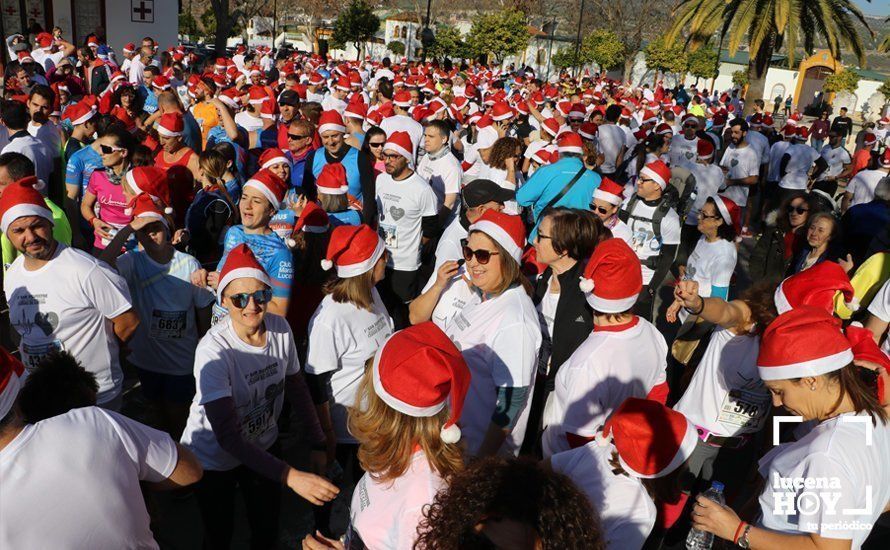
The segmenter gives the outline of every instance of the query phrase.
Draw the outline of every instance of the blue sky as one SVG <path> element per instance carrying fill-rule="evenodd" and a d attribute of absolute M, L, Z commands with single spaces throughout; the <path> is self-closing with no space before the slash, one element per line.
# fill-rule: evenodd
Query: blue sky
<path fill-rule="evenodd" d="M 888 5 L 887 0 L 873 0 L 869 2 L 865 0 L 854 0 L 855 2 L 866 15 L 877 15 L 890 16 L 890 8 Z"/>

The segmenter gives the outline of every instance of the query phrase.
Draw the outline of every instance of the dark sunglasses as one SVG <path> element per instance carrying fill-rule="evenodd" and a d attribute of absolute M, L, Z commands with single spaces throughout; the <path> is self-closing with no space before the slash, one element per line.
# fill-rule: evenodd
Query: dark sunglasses
<path fill-rule="evenodd" d="M 492 255 L 496 255 L 499 253 L 485 250 L 474 250 L 467 246 L 463 246 L 462 250 L 464 258 L 468 263 L 475 256 L 477 262 L 482 265 L 488 265 Z"/>
<path fill-rule="evenodd" d="M 709 219 L 718 220 L 722 219 L 722 217 L 718 215 L 712 215 L 700 214 L 700 219 Z"/>
<path fill-rule="evenodd" d="M 108 155 L 112 154 L 116 152 L 121 152 L 126 150 L 124 148 L 116 147 L 105 145 L 100 145 L 101 154 Z"/>
<path fill-rule="evenodd" d="M 399 154 L 386 154 L 384 153 L 381 157 L 385 160 L 396 160 L 404 158 L 403 155 Z"/>
<path fill-rule="evenodd" d="M 695 124 L 687 124 L 682 127 L 689 129 L 697 129 L 699 125 Z"/>
<path fill-rule="evenodd" d="M 789 204 L 786 208 L 786 212 L 790 214 L 796 212 L 797 214 L 801 214 L 801 215 L 809 211 L 809 210 L 810 209 L 799 206 L 796 207 Z"/>
<path fill-rule="evenodd" d="M 229 296 L 234 306 L 239 309 L 245 308 L 248 304 L 251 297 L 257 306 L 261 306 L 271 301 L 272 297 L 272 292 L 269 288 L 263 290 L 259 290 L 252 293 L 243 293 L 233 294 Z"/>
<path fill-rule="evenodd" d="M 300 140 L 305 139 L 309 137 L 309 135 L 304 135 L 294 134 L 288 133 L 287 135 L 288 139 L 293 140 Z"/>
<path fill-rule="evenodd" d="M 595 206 L 594 208 L 596 212 L 600 213 L 601 214 L 608 214 L 609 210 L 605 207 L 601 206 Z"/>
<path fill-rule="evenodd" d="M 385 144 L 385 142 L 381 142 L 375 143 L 369 142 L 368 145 L 371 148 L 379 148 L 384 146 Z"/>

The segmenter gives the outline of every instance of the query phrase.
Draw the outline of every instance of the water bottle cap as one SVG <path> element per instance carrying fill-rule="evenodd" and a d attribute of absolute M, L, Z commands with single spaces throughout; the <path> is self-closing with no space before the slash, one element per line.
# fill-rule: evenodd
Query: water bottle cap
<path fill-rule="evenodd" d="M 725 486 L 722 482 L 714 481 L 713 481 L 711 487 L 716 490 L 721 492 L 723 491 Z"/>

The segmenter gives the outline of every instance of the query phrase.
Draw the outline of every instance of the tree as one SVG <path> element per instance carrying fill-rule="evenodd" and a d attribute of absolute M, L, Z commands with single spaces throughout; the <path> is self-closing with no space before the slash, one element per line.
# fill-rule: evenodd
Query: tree
<path fill-rule="evenodd" d="M 826 93 L 835 93 L 844 92 L 853 93 L 857 88 L 860 77 L 854 70 L 843 69 L 826 77 L 822 90 Z"/>
<path fill-rule="evenodd" d="M 749 76 L 748 71 L 743 69 L 732 72 L 732 83 L 739 88 L 743 88 L 749 84 Z"/>
<path fill-rule="evenodd" d="M 205 36 L 212 36 L 216 35 L 217 27 L 217 21 L 216 16 L 212 8 L 209 8 L 203 12 L 200 17 L 201 24 L 204 31 Z"/>
<path fill-rule="evenodd" d="M 655 80 L 657 82 L 659 72 L 681 75 L 685 74 L 688 66 L 687 53 L 685 48 L 680 43 L 667 44 L 664 38 L 660 38 L 649 43 L 644 50 L 645 59 L 647 67 L 656 71 Z"/>
<path fill-rule="evenodd" d="M 888 34 L 877 47 L 878 51 L 882 53 L 890 53 L 890 34 Z M 890 16 L 885 21 L 886 23 L 890 23 Z M 889 97 L 885 93 L 885 95 L 885 97 Z"/>
<path fill-rule="evenodd" d="M 214 45 L 217 55 L 225 54 L 227 39 L 231 36 L 239 34 L 247 27 L 247 22 L 265 8 L 269 0 L 210 0 L 210 7 L 201 15 L 201 21 L 206 36 L 214 36 Z M 204 25 L 205 18 L 211 25 Z"/>
<path fill-rule="evenodd" d="M 435 36 L 433 44 L 427 49 L 427 55 L 436 58 L 446 57 L 451 58 L 464 58 L 469 57 L 464 39 L 460 32 L 456 27 L 445 24 L 441 24 L 436 26 Z"/>
<path fill-rule="evenodd" d="M 609 30 L 597 29 L 585 36 L 581 45 L 581 60 L 595 63 L 602 70 L 606 70 L 614 68 L 624 61 L 625 53 L 625 46 L 619 39 L 615 33 Z"/>
<path fill-rule="evenodd" d="M 475 56 L 482 56 L 493 55 L 499 64 L 507 56 L 517 54 L 526 48 L 531 38 L 523 12 L 503 10 L 499 12 L 482 14 L 473 21 L 471 29 L 466 39 L 466 43 L 471 53 Z"/>
<path fill-rule="evenodd" d="M 357 52 L 357 60 L 361 55 L 361 44 L 372 38 L 379 28 L 380 20 L 373 12 L 372 8 L 363 0 L 353 0 L 345 10 L 341 12 L 335 21 L 332 41 L 334 45 L 341 48 L 348 43 L 353 43 Z"/>
<path fill-rule="evenodd" d="M 198 25 L 196 20 L 191 13 L 179 13 L 179 34 L 188 35 L 192 41 L 197 34 L 198 36 Z"/>
<path fill-rule="evenodd" d="M 406 49 L 405 44 L 400 41 L 392 41 L 387 45 L 387 49 L 395 55 L 397 56 L 401 56 L 405 55 Z"/>
<path fill-rule="evenodd" d="M 890 80 L 888 80 L 883 82 L 883 83 L 877 90 L 877 92 L 883 95 L 885 99 L 885 102 L 890 102 Z"/>
<path fill-rule="evenodd" d="M 710 47 L 701 47 L 687 55 L 688 67 L 687 71 L 698 80 L 700 78 L 714 78 L 718 70 L 718 52 L 714 49 Z"/>
<path fill-rule="evenodd" d="M 668 42 L 675 42 L 682 33 L 687 36 L 686 43 L 693 49 L 707 43 L 717 33 L 729 39 L 729 50 L 733 56 L 746 39 L 750 53 L 748 68 L 750 97 L 757 98 L 763 97 L 767 74 L 773 53 L 783 47 L 788 54 L 789 66 L 793 66 L 796 49 L 802 46 L 805 51 L 812 51 L 818 38 L 824 42 L 835 59 L 841 59 L 842 49 L 848 49 L 857 56 L 860 67 L 866 64 L 864 45 L 856 24 L 860 23 L 873 36 L 867 21 L 854 0 L 772 0 L 768 2 L 760 0 L 684 0 L 674 12 L 673 24 L 667 35 Z M 754 102 L 749 100 L 745 107 L 745 114 L 753 112 Z"/>
<path fill-rule="evenodd" d="M 582 65 L 583 63 L 579 57 L 575 55 L 575 49 L 572 47 L 568 47 L 559 50 L 551 56 L 551 63 L 556 67 L 561 69 L 578 67 Z"/>

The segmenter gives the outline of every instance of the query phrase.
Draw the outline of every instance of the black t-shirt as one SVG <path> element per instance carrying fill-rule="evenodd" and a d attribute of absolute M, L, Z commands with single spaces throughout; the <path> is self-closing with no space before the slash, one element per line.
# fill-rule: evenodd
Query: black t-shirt
<path fill-rule="evenodd" d="M 845 116 L 838 116 L 833 119 L 830 130 L 838 133 L 843 137 L 850 135 L 852 131 L 852 118 Z"/>

